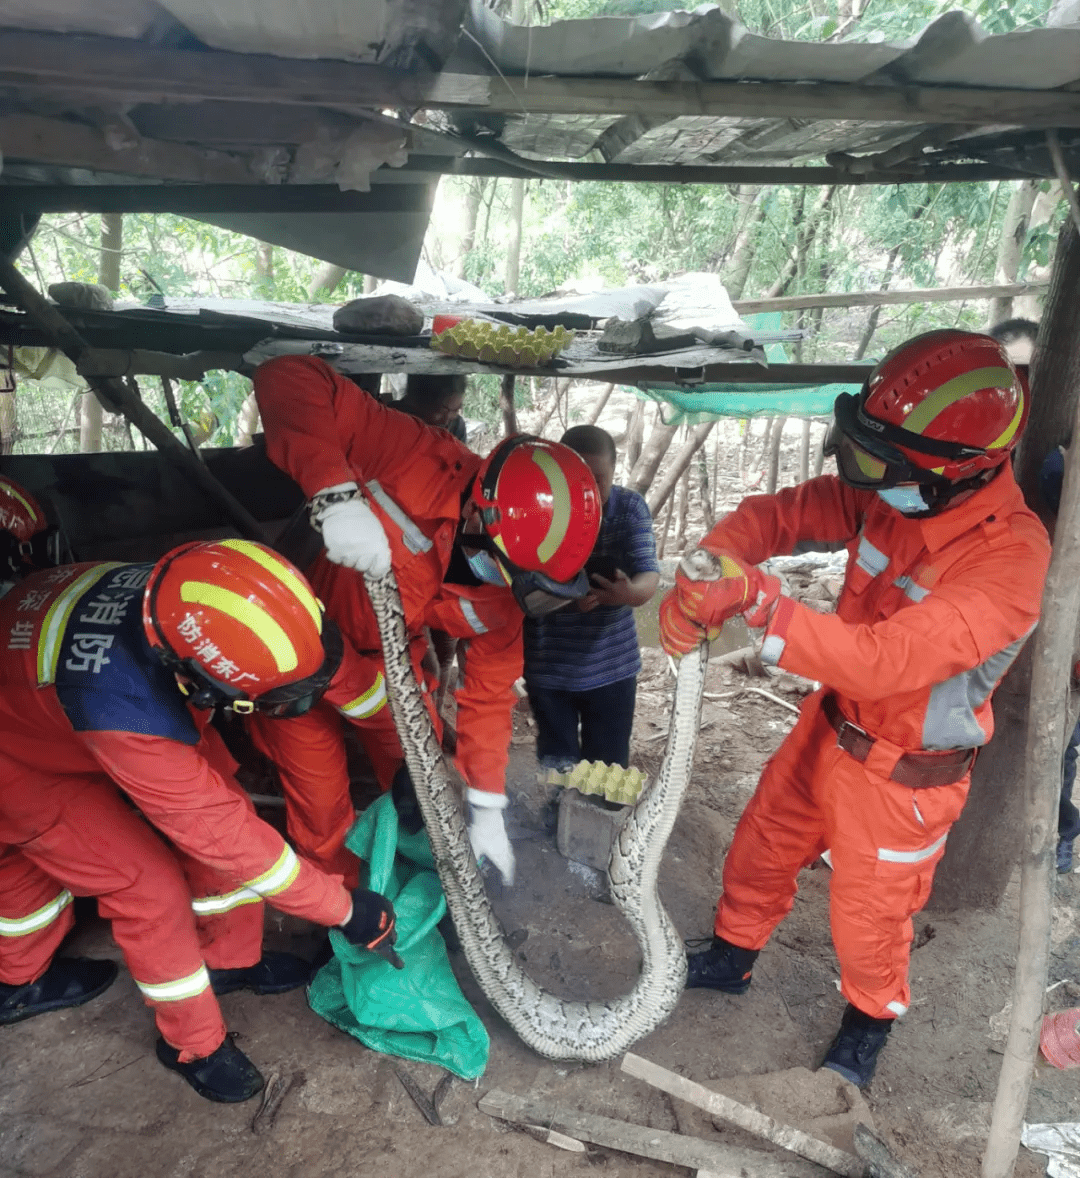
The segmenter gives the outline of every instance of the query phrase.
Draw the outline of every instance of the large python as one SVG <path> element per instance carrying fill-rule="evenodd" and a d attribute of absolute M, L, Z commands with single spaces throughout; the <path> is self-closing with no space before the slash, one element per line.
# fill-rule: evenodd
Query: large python
<path fill-rule="evenodd" d="M 658 897 L 659 863 L 690 777 L 699 724 L 708 645 L 680 660 L 666 751 L 657 782 L 645 790 L 628 816 L 612 850 L 608 870 L 612 897 L 632 928 L 642 951 L 641 975 L 627 995 L 609 1001 L 569 1002 L 544 991 L 522 971 L 492 910 L 468 838 L 460 798 L 447 767 L 411 663 L 404 616 L 393 573 L 365 581 L 379 627 L 385 659 L 385 678 L 390 704 L 425 823 L 440 881 L 468 964 L 484 994 L 525 1043 L 541 1055 L 552 1059 L 598 1061 L 615 1057 L 658 1026 L 672 1012 L 684 987 L 687 967 L 683 942 Z"/>

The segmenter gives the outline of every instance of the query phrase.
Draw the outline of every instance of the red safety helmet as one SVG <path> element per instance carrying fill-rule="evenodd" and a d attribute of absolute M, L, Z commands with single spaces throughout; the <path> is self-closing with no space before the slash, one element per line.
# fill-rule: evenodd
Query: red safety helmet
<path fill-rule="evenodd" d="M 301 571 L 270 548 L 244 539 L 188 543 L 167 553 L 153 568 L 144 593 L 142 617 L 146 638 L 162 661 L 194 684 L 191 698 L 196 707 L 207 708 L 219 703 L 245 713 L 257 709 L 273 716 L 302 715 L 321 697 L 341 662 L 342 640 Z"/>
<path fill-rule="evenodd" d="M 913 482 L 928 489 L 933 507 L 939 508 L 957 493 L 987 481 L 991 472 L 1006 461 L 1024 428 L 1029 408 L 1028 389 L 1001 344 L 989 336 L 950 329 L 926 333 L 896 348 L 875 367 L 857 398 L 841 393 L 834 406 L 835 421 L 825 445 L 826 456 L 835 456 L 842 481 L 861 489 L 885 489 Z"/>
<path fill-rule="evenodd" d="M 0 579 L 20 578 L 37 569 L 52 567 L 60 563 L 60 540 L 58 530 L 50 524 L 43 509 L 32 494 L 9 477 L 0 475 Z"/>
<path fill-rule="evenodd" d="M 602 518 L 602 505 L 595 478 L 582 457 L 568 447 L 530 435 L 515 435 L 499 443 L 481 466 L 473 483 L 472 498 L 478 507 L 484 531 L 480 536 L 467 536 L 467 543 L 490 551 L 504 569 L 508 583 L 525 612 L 535 616 L 585 595 L 589 586 L 581 571 L 595 544 Z"/>

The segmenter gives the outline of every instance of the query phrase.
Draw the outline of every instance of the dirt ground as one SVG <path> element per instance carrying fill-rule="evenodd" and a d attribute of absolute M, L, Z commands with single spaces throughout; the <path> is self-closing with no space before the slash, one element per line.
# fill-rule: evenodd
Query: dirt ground
<path fill-rule="evenodd" d="M 617 1062 L 597 1065 L 551 1063 L 525 1048 L 488 1005 L 456 952 L 450 957 L 462 987 L 491 1032 L 490 1066 L 476 1085 L 455 1080 L 441 1104 L 442 1127 L 428 1125 L 394 1070 L 401 1066 L 430 1096 L 442 1073 L 375 1054 L 313 1015 L 301 991 L 267 999 L 243 992 L 222 999 L 226 1017 L 240 1045 L 268 1077 L 277 1072 L 293 1083 L 269 1129 L 252 1132 L 258 1100 L 239 1106 L 210 1105 L 155 1060 L 152 1021 L 127 971 L 103 997 L 83 1007 L 0 1030 L 0 1178 L 179 1178 L 183 1176 L 312 1178 L 383 1173 L 446 1178 L 532 1178 L 598 1172 L 613 1178 L 643 1178 L 692 1172 L 598 1146 L 570 1154 L 478 1111 L 477 1100 L 493 1088 L 567 1107 L 750 1149 L 765 1143 L 619 1072 Z M 851 1108 L 870 1117 L 879 1136 L 922 1178 L 976 1176 L 1000 1066 L 1002 1042 L 992 1022 L 1009 1000 L 1016 931 L 1014 887 L 999 911 L 916 919 L 912 1009 L 892 1036 L 863 1104 L 838 1080 L 816 1124 L 782 1095 L 764 1103 L 773 1116 L 823 1132 L 834 1122 L 850 1135 Z M 818 1065 L 843 1011 L 827 917 L 829 870 L 806 870 L 794 910 L 762 954 L 745 997 L 688 991 L 669 1021 L 634 1048 L 645 1058 L 744 1100 L 755 1100 L 753 1078 Z M 614 996 L 631 987 L 638 963 L 637 948 L 597 874 L 563 859 L 555 848 L 545 791 L 537 785 L 530 720 L 524 707 L 516 716 L 509 787 L 520 882 L 512 889 L 489 885 L 497 911 L 527 969 L 544 985 L 570 998 Z M 759 682 L 713 660 L 705 711 L 693 781 L 665 857 L 660 881 L 665 902 L 684 937 L 708 936 L 726 845 L 763 762 L 789 729 L 795 716 L 779 703 L 744 689 Z M 1079 876 L 1059 877 L 1051 983 L 1068 979 L 1049 996 L 1054 1009 L 1080 1004 L 1077 976 Z M 670 688 L 665 659 L 647 650 L 634 743 L 634 762 L 652 772 L 659 766 Z M 1039 1066 L 1032 1087 L 1029 1121 L 1069 1121 L 1077 1116 L 1080 1074 Z M 120 958 L 107 927 L 93 916 L 80 921 L 69 951 Z M 311 949 L 311 929 L 270 913 L 267 942 L 301 952 Z M 787 677 L 766 684 L 776 698 L 797 704 L 801 685 Z M 1044 1173 L 1044 1158 L 1022 1150 L 1016 1173 L 1023 1178 Z"/>

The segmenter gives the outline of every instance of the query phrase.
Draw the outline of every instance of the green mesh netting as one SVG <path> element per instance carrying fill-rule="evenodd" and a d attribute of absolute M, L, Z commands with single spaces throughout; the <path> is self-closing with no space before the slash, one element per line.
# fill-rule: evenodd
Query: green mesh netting
<path fill-rule="evenodd" d="M 369 868 L 365 886 L 384 894 L 393 902 L 397 918 L 397 950 L 406 967 L 399 971 L 370 950 L 349 944 L 339 929 L 329 931 L 335 955 L 313 980 L 307 993 L 313 1011 L 374 1050 L 408 1059 L 440 1065 L 464 1079 L 474 1079 L 485 1071 L 490 1045 L 486 1029 L 461 992 L 449 964 L 444 942 L 435 927 L 447 909 L 424 830 L 412 836 L 400 830 L 390 794 L 385 794 L 360 815 L 345 843 Z"/>
<path fill-rule="evenodd" d="M 762 382 L 752 383 L 699 385 L 691 389 L 679 385 L 651 384 L 637 391 L 639 395 L 668 407 L 673 412 L 662 412 L 667 424 L 695 424 L 725 416 L 742 418 L 760 416 L 827 417 L 831 415 L 836 397 L 843 392 L 858 393 L 860 386 L 841 384 L 791 386 L 768 383 L 768 368 L 762 368 Z M 771 312 L 745 316 L 745 321 L 751 329 L 778 330 L 782 324 L 782 313 Z M 783 343 L 765 344 L 765 355 L 770 362 L 786 363 L 788 359 Z"/>

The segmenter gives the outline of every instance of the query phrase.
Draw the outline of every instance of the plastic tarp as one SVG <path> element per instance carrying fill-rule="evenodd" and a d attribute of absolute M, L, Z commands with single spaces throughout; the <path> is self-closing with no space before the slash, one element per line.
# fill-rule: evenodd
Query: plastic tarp
<path fill-rule="evenodd" d="M 345 843 L 368 867 L 366 886 L 387 896 L 395 906 L 398 937 L 395 947 L 405 964 L 401 971 L 370 950 L 349 944 L 338 929 L 329 930 L 335 956 L 318 972 L 308 991 L 309 1004 L 316 1013 L 374 1050 L 412 1060 L 440 1065 L 466 1080 L 478 1078 L 486 1067 L 490 1045 L 486 1028 L 462 994 L 450 966 L 444 942 L 436 927 L 447 908 L 424 830 L 412 836 L 400 830 L 391 795 L 385 794 L 360 815 Z"/>

